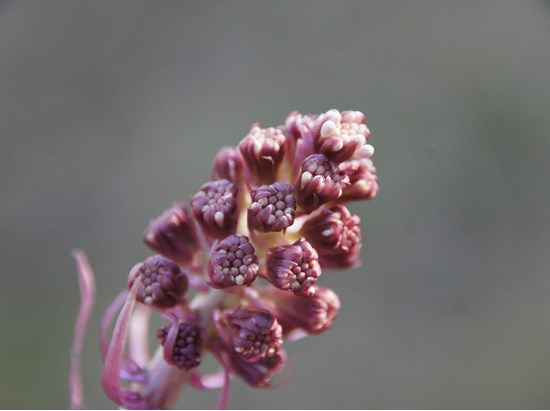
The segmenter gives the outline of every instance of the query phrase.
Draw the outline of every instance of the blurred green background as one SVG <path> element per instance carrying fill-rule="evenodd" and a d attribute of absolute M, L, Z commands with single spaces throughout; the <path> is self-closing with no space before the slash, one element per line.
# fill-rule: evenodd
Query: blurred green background
<path fill-rule="evenodd" d="M 124 285 L 129 268 L 150 253 L 140 241 L 145 224 L 176 199 L 187 200 L 209 176 L 211 159 L 221 145 L 235 145 L 256 120 L 267 126 L 280 124 L 291 110 L 314 114 L 331 108 L 364 110 L 371 131 L 381 188 L 377 200 L 352 205 L 363 221 L 363 267 L 350 271 L 325 273 L 320 282 L 338 291 L 344 305 L 334 328 L 324 335 L 286 345 L 296 362 L 289 383 L 274 390 L 254 390 L 236 381 L 231 406 L 235 408 L 550 408 L 550 3 L 542 1 L 433 1 L 327 1 L 63 2 L 0 1 L 0 271 L 0 407 L 5 408 L 67 408 L 69 348 L 79 297 L 71 249 L 78 246 L 88 253 L 97 275 L 98 297 L 85 348 L 84 370 L 87 406 L 103 408 L 114 407 L 100 392 L 97 332 L 103 308 Z M 186 408 L 212 408 L 216 396 L 185 389 L 179 405 Z"/>

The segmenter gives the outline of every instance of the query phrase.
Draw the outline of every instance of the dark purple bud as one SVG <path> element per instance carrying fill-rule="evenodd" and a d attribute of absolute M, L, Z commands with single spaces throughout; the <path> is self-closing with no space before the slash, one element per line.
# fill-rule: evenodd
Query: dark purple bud
<path fill-rule="evenodd" d="M 201 359 L 200 355 L 202 342 L 200 326 L 193 324 L 182 322 L 180 323 L 174 323 L 167 327 L 160 328 L 157 332 L 157 338 L 163 347 L 163 353 L 165 361 L 181 369 L 189 370 L 201 364 Z"/>
<path fill-rule="evenodd" d="M 130 272 L 128 280 L 128 287 L 130 290 L 137 278 L 141 278 L 141 283 L 137 292 L 136 300 L 146 305 L 159 309 L 163 309 L 172 307 L 178 304 L 187 290 L 188 285 L 188 281 L 186 276 L 175 263 L 159 255 L 148 257 L 144 262 L 135 265 Z"/>
<path fill-rule="evenodd" d="M 247 237 L 238 235 L 231 235 L 214 245 L 211 251 L 208 267 L 210 279 L 209 285 L 215 288 L 225 288 L 237 285 L 242 286 L 249 286 L 255 279 L 259 269 L 257 256 L 255 254 L 255 249 Z"/>
<path fill-rule="evenodd" d="M 160 254 L 180 264 L 189 264 L 193 262 L 200 249 L 195 226 L 192 220 L 192 216 L 184 204 L 177 202 L 160 216 L 150 222 L 144 233 L 144 241 L 147 245 Z"/>
<path fill-rule="evenodd" d="M 285 245 L 273 248 L 268 251 L 266 263 L 267 269 L 267 275 L 271 283 L 282 290 L 290 290 L 298 295 L 307 296 L 312 296 L 315 292 L 315 284 L 321 273 L 321 269 L 319 264 L 317 251 L 313 248 L 309 242 L 302 238 L 291 245 Z"/>
<path fill-rule="evenodd" d="M 239 149 L 243 157 L 245 165 L 249 172 L 249 176 L 252 185 L 265 184 L 269 184 L 277 179 L 277 172 L 280 164 L 284 156 L 285 150 L 286 137 L 282 130 L 272 127 L 265 129 L 260 128 L 259 124 L 254 124 L 248 134 L 239 144 Z"/>
<path fill-rule="evenodd" d="M 225 179 L 237 184 L 241 176 L 243 168 L 243 160 L 241 154 L 237 149 L 230 147 L 223 147 L 218 152 L 215 157 L 211 175 L 212 180 L 221 179 Z"/>
<path fill-rule="evenodd" d="M 344 161 L 351 158 L 355 155 L 362 157 L 370 157 L 373 152 L 372 146 L 366 144 L 371 132 L 364 123 L 365 119 L 364 114 L 358 111 L 344 111 L 340 113 L 338 110 L 333 109 L 320 116 L 317 120 L 314 129 L 315 146 L 319 152 L 325 154 L 328 158 L 337 163 Z"/>
<path fill-rule="evenodd" d="M 248 384 L 254 387 L 261 388 L 268 387 L 273 377 L 281 371 L 286 361 L 286 354 L 284 350 L 280 350 L 272 356 L 267 356 L 255 362 L 248 362 L 238 355 L 229 355 L 229 363 L 232 372 L 242 379 Z"/>
<path fill-rule="evenodd" d="M 307 210 L 311 210 L 326 202 L 338 199 L 346 188 L 350 185 L 349 177 L 345 174 L 339 172 L 335 163 L 327 159 L 326 155 L 320 154 L 313 154 L 306 158 L 302 165 L 302 171 L 300 179 L 297 184 L 296 189 L 298 193 L 298 204 L 303 208 Z"/>
<path fill-rule="evenodd" d="M 323 268 L 345 268 L 354 267 L 359 264 L 361 244 L 360 217 L 353 214 L 344 206 L 338 205 L 328 209 L 324 209 L 304 223 L 301 231 L 305 238 L 309 241 L 319 254 L 319 262 Z"/>
<path fill-rule="evenodd" d="M 247 362 L 254 362 L 267 357 L 272 357 L 277 354 L 281 347 L 282 343 L 282 330 L 280 325 L 277 320 L 269 311 L 263 310 L 239 307 L 235 310 L 226 310 L 222 312 L 217 312 L 214 318 L 217 330 L 227 350 L 231 353 L 235 353 Z"/>
<path fill-rule="evenodd" d="M 347 161 L 339 165 L 339 170 L 349 176 L 351 184 L 351 186 L 344 190 L 343 196 L 341 198 L 344 200 L 369 200 L 375 197 L 378 191 L 377 173 L 372 161 L 370 158 L 360 158 L 362 159 Z"/>
<path fill-rule="evenodd" d="M 238 189 L 235 184 L 227 180 L 222 179 L 209 182 L 202 186 L 199 192 L 194 195 L 191 202 L 193 213 L 202 226 L 208 234 L 215 238 L 222 238 L 234 232 L 237 224 L 237 195 Z"/>
<path fill-rule="evenodd" d="M 340 301 L 336 293 L 329 289 L 318 286 L 314 295 L 308 298 L 302 297 L 272 289 L 269 292 L 276 305 L 274 312 L 282 326 L 284 335 L 287 335 L 294 330 L 299 329 L 309 334 L 319 334 L 331 328 L 340 308 Z"/>
<path fill-rule="evenodd" d="M 296 202 L 291 186 L 282 182 L 276 182 L 272 185 L 264 185 L 253 189 L 251 193 L 252 203 L 248 208 L 248 223 L 250 228 L 265 232 L 275 231 L 282 231 L 292 225 L 294 221 Z"/>

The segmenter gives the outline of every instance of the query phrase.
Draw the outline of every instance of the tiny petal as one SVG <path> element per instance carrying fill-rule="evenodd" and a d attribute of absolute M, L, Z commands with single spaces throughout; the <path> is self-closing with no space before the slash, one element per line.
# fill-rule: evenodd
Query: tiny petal
<path fill-rule="evenodd" d="M 272 289 L 269 291 L 275 304 L 274 313 L 283 327 L 283 331 L 285 336 L 298 328 L 309 334 L 319 334 L 331 328 L 340 308 L 340 301 L 336 293 L 327 288 L 318 286 L 314 295 L 308 298 L 302 297 Z"/>
<path fill-rule="evenodd" d="M 296 201 L 291 186 L 282 182 L 277 182 L 272 185 L 264 185 L 253 189 L 251 195 L 252 199 L 252 203 L 248 208 L 248 223 L 250 228 L 265 232 L 276 231 L 282 231 L 292 225 L 294 221 L 296 206 Z"/>
<path fill-rule="evenodd" d="M 282 329 L 276 318 L 268 311 L 263 310 L 239 307 L 235 310 L 228 309 L 222 312 L 217 312 L 214 318 L 217 330 L 224 343 L 228 352 L 238 356 L 246 362 L 255 362 L 261 359 L 274 356 L 280 350 L 282 343 Z"/>
<path fill-rule="evenodd" d="M 147 245 L 160 254 L 180 264 L 188 264 L 193 262 L 196 256 L 200 251 L 199 242 L 191 214 L 185 206 L 181 203 L 174 203 L 172 207 L 164 212 L 161 216 L 150 222 L 144 233 L 144 241 Z"/>
<path fill-rule="evenodd" d="M 145 261 L 134 266 L 131 271 L 128 278 L 128 288 L 130 289 L 138 278 L 140 279 L 140 286 L 137 291 L 136 300 L 144 304 L 160 310 L 172 307 L 178 304 L 187 290 L 188 282 L 186 275 L 182 272 L 176 264 L 166 258 L 159 255 L 148 257 Z"/>
<path fill-rule="evenodd" d="M 361 244 L 360 217 L 352 213 L 344 206 L 338 205 L 328 209 L 324 209 L 305 222 L 301 231 L 304 236 L 312 245 L 317 251 L 319 255 L 319 262 L 323 268 L 345 268 L 354 267 L 359 264 Z"/>
<path fill-rule="evenodd" d="M 246 236 L 235 235 L 231 235 L 214 245 L 211 252 L 208 267 L 210 280 L 209 285 L 215 288 L 225 288 L 237 285 L 242 286 L 249 286 L 255 279 L 259 269 L 257 256 L 255 254 L 255 249 Z"/>
<path fill-rule="evenodd" d="M 307 296 L 312 296 L 315 292 L 315 284 L 321 273 L 321 268 L 319 264 L 317 251 L 313 248 L 309 242 L 302 238 L 291 245 L 285 245 L 273 248 L 268 251 L 267 259 L 266 263 L 267 267 L 267 275 L 271 283 L 281 290 L 290 290 L 298 295 Z"/>
<path fill-rule="evenodd" d="M 193 213 L 201 225 L 208 234 L 215 238 L 222 238 L 234 232 L 237 224 L 237 196 L 238 190 L 237 185 L 227 180 L 222 179 L 209 182 L 203 185 L 198 193 L 194 195 L 191 202 Z"/>
<path fill-rule="evenodd" d="M 169 327 L 162 327 L 157 332 L 157 338 L 163 347 L 163 351 L 164 359 L 169 363 L 181 369 L 189 370 L 200 365 L 201 361 L 201 357 L 202 335 L 200 327 L 194 324 L 183 322 L 171 324 Z"/>
<path fill-rule="evenodd" d="M 285 153 L 286 137 L 282 130 L 272 127 L 265 129 L 260 128 L 259 124 L 254 124 L 245 138 L 239 144 L 239 149 L 243 157 L 245 165 L 249 173 L 249 177 L 253 184 L 269 184 L 276 180 L 276 175 L 281 162 Z"/>
<path fill-rule="evenodd" d="M 306 158 L 302 165 L 302 172 L 300 182 L 295 188 L 298 194 L 298 205 L 307 210 L 311 210 L 316 208 L 326 202 L 338 199 L 346 188 L 350 185 L 349 177 L 345 174 L 340 172 L 335 163 L 331 161 L 323 154 L 313 154 Z"/>
<path fill-rule="evenodd" d="M 273 377 L 279 373 L 285 365 L 287 357 L 285 351 L 281 349 L 275 354 L 271 356 L 267 356 L 255 362 L 249 362 L 244 360 L 241 356 L 235 355 L 228 355 L 229 366 L 231 367 L 231 371 L 248 384 L 254 387 L 260 388 L 264 388 L 269 386 Z"/>

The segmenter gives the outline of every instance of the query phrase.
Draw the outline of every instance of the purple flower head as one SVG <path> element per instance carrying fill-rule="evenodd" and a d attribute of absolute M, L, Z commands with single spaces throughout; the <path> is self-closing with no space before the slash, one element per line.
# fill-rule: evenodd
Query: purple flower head
<path fill-rule="evenodd" d="M 291 186 L 283 182 L 276 182 L 272 185 L 263 185 L 252 190 L 251 194 L 252 202 L 248 209 L 247 215 L 249 227 L 258 231 L 269 232 L 283 231 L 293 224 L 296 207 L 296 200 Z"/>
<path fill-rule="evenodd" d="M 298 205 L 307 210 L 311 210 L 316 208 L 326 202 L 338 199 L 346 188 L 350 185 L 349 177 L 345 174 L 340 172 L 335 163 L 327 159 L 326 155 L 320 154 L 312 154 L 303 161 L 300 179 L 296 187 L 298 193 Z"/>
<path fill-rule="evenodd" d="M 202 340 L 200 327 L 194 324 L 182 322 L 178 323 L 174 322 L 169 326 L 160 328 L 157 332 L 157 338 L 162 346 L 164 358 L 166 362 L 175 366 L 178 368 L 187 370 L 199 366 L 201 362 L 201 350 Z"/>
<path fill-rule="evenodd" d="M 166 258 L 159 255 L 155 255 L 148 258 L 144 261 L 135 265 L 130 272 L 128 279 L 128 288 L 131 289 L 135 281 L 139 278 L 140 285 L 137 291 L 136 300 L 146 305 L 159 309 L 163 309 L 175 306 L 181 302 L 183 296 L 187 290 L 188 282 L 186 275 L 182 272 L 176 264 Z"/>
<path fill-rule="evenodd" d="M 215 157 L 211 175 L 212 180 L 221 179 L 225 179 L 237 184 L 242 177 L 242 173 L 244 165 L 242 157 L 239 150 L 231 147 L 224 147 L 219 150 Z"/>
<path fill-rule="evenodd" d="M 373 148 L 367 142 L 370 134 L 361 112 L 330 110 L 320 115 L 289 114 L 283 125 L 262 129 L 257 123 L 236 147 L 224 147 L 216 154 L 210 180 L 192 197 L 190 208 L 179 202 L 150 222 L 144 234 L 144 242 L 158 253 L 133 267 L 128 277 L 128 285 L 107 308 L 100 327 L 100 350 L 104 363 L 101 380 L 106 395 L 117 405 L 126 409 L 165 409 L 173 407 L 182 388 L 190 386 L 199 390 L 221 389 L 217 409 L 228 405 L 231 377 L 237 377 L 253 387 L 268 387 L 287 362 L 282 340 L 295 340 L 311 334 L 319 334 L 330 328 L 339 311 L 341 301 L 334 292 L 322 286 L 321 269 L 354 267 L 360 263 L 361 238 L 360 219 L 343 205 L 346 201 L 372 199 L 378 191 L 377 173 L 371 159 Z M 94 275 L 83 253 L 75 251 L 82 301 L 76 323 L 71 361 L 71 400 L 74 408 L 83 408 L 80 372 L 84 334 L 94 298 Z M 152 357 L 149 352 L 150 317 L 153 310 L 170 323 L 156 331 L 160 345 Z M 201 357 L 209 352 L 218 362 L 221 369 L 211 374 L 202 374 Z"/>
<path fill-rule="evenodd" d="M 366 144 L 371 133 L 364 122 L 365 118 L 364 114 L 358 111 L 339 111 L 334 109 L 328 111 L 317 119 L 315 127 L 315 144 L 320 153 L 324 154 L 334 162 L 339 163 L 348 159 L 357 154 L 370 157 L 373 151 L 371 146 Z"/>
<path fill-rule="evenodd" d="M 149 223 L 144 233 L 144 241 L 147 245 L 160 254 L 182 265 L 189 264 L 193 264 L 200 251 L 195 225 L 191 214 L 182 203 L 176 202 L 160 216 Z"/>
<path fill-rule="evenodd" d="M 200 191 L 194 195 L 191 202 L 193 213 L 196 218 L 202 226 L 206 233 L 215 238 L 222 238 L 234 232 L 237 224 L 237 194 L 238 190 L 237 185 L 227 180 L 222 179 L 209 182 L 200 187 Z"/>
<path fill-rule="evenodd" d="M 361 243 L 360 220 L 359 216 L 353 214 L 344 206 L 338 205 L 328 209 L 323 209 L 304 224 L 301 231 L 304 236 L 313 246 L 319 252 L 319 260 L 323 268 L 347 268 L 356 266 L 359 262 Z"/>
<path fill-rule="evenodd" d="M 321 274 L 321 269 L 319 264 L 317 251 L 309 243 L 303 238 L 290 245 L 284 245 L 269 249 L 266 262 L 267 270 L 267 276 L 271 283 L 282 290 L 290 290 L 298 295 L 307 296 L 312 296 L 315 292 L 315 284 L 318 278 Z"/>
<path fill-rule="evenodd" d="M 287 335 L 296 330 L 301 330 L 309 334 L 320 334 L 332 327 L 333 323 L 339 312 L 340 306 L 340 301 L 336 293 L 327 288 L 318 286 L 314 295 L 308 298 L 278 291 L 271 291 L 272 298 L 276 303 L 275 314 L 282 326 L 284 334 Z"/>
<path fill-rule="evenodd" d="M 208 267 L 210 282 L 210 286 L 216 288 L 225 288 L 237 285 L 240 286 L 249 286 L 256 278 L 258 271 L 258 259 L 255 253 L 255 249 L 247 237 L 238 235 L 231 235 L 215 244 L 211 252 Z"/>
<path fill-rule="evenodd" d="M 369 158 L 362 158 L 360 159 L 347 161 L 339 165 L 339 170 L 350 177 L 351 186 L 344 190 L 342 200 L 369 200 L 375 197 L 378 191 L 377 172 L 371 159 Z"/>
<path fill-rule="evenodd" d="M 259 124 L 254 124 L 245 138 L 240 142 L 238 146 L 249 174 L 249 179 L 254 185 L 261 184 L 269 184 L 273 182 L 277 179 L 277 172 L 285 153 L 285 149 L 286 137 L 281 129 L 271 127 L 266 129 L 260 128 Z"/>
<path fill-rule="evenodd" d="M 267 357 L 272 357 L 277 354 L 281 347 L 282 343 L 282 329 L 277 320 L 269 311 L 239 307 L 234 310 L 226 310 L 217 314 L 214 318 L 217 330 L 226 348 L 229 352 L 238 356 L 246 362 L 256 362 Z"/>
<path fill-rule="evenodd" d="M 286 354 L 282 349 L 272 356 L 267 356 L 255 362 L 249 362 L 244 360 L 241 356 L 235 355 L 230 355 L 228 360 L 231 371 L 248 384 L 254 387 L 261 388 L 265 388 L 269 386 L 274 376 L 280 372 L 286 362 Z"/>

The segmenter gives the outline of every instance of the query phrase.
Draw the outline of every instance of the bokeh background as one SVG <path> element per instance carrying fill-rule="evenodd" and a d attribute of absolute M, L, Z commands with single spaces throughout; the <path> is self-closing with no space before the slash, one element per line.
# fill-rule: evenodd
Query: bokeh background
<path fill-rule="evenodd" d="M 314 114 L 332 108 L 363 110 L 367 115 L 381 187 L 377 200 L 352 206 L 363 219 L 363 266 L 353 271 L 324 273 L 321 283 L 338 291 L 344 306 L 334 328 L 329 333 L 286 345 L 296 362 L 289 383 L 275 390 L 254 390 L 236 381 L 231 406 L 237 408 L 549 408 L 550 402 L 550 3 L 542 1 L 339 1 L 52 2 L 0 1 L 0 407 L 5 408 L 67 408 L 69 348 L 79 297 L 71 250 L 77 246 L 87 251 L 97 274 L 98 299 L 84 351 L 86 405 L 101 408 L 114 407 L 100 392 L 97 332 L 103 309 L 124 285 L 129 267 L 149 254 L 140 237 L 147 222 L 177 199 L 186 200 L 208 178 L 212 157 L 221 145 L 236 145 L 254 121 L 277 126 L 292 109 Z M 178 405 L 187 408 L 212 408 L 216 396 L 186 389 Z"/>

